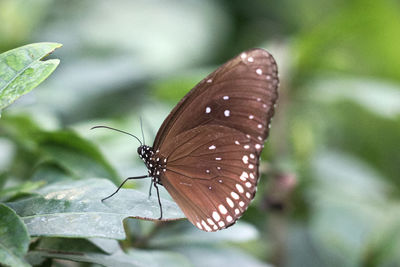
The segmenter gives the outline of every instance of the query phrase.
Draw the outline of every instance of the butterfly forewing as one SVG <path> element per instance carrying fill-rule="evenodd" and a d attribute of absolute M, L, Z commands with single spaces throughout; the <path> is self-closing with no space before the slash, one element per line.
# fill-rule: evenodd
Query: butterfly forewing
<path fill-rule="evenodd" d="M 199 228 L 208 231 L 215 231 L 232 225 L 244 212 L 254 196 L 259 175 L 258 171 L 259 157 L 265 140 L 268 135 L 270 122 L 274 112 L 274 107 L 277 97 L 278 80 L 276 63 L 269 53 L 261 49 L 253 49 L 242 54 L 229 61 L 211 74 L 190 91 L 173 110 L 161 127 L 154 143 L 153 149 L 158 151 L 167 159 L 166 169 L 161 175 L 160 180 L 191 222 Z"/>

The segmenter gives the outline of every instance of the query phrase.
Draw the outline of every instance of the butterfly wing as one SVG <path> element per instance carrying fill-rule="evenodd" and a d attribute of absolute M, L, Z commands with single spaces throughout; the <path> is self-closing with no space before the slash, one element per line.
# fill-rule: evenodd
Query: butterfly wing
<path fill-rule="evenodd" d="M 269 53 L 262 49 L 254 49 L 245 52 L 229 61 L 204 79 L 185 96 L 172 111 L 161 127 L 154 142 L 153 149 L 159 150 L 163 157 L 167 158 L 166 171 L 161 174 L 161 182 L 181 208 L 190 221 L 200 229 L 208 231 L 215 231 L 232 225 L 243 213 L 247 208 L 255 193 L 259 174 L 258 173 L 259 158 L 264 142 L 268 135 L 270 122 L 274 112 L 274 106 L 278 96 L 277 91 L 278 84 L 277 67 L 274 59 Z"/>

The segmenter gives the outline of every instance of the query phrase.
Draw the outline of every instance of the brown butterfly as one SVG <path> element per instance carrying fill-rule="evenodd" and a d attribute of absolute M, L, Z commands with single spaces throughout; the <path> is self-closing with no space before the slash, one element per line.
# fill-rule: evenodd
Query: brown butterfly
<path fill-rule="evenodd" d="M 163 185 L 182 210 L 192 224 L 204 231 L 216 231 L 231 226 L 245 211 L 254 197 L 259 176 L 259 158 L 268 134 L 278 95 L 278 78 L 277 65 L 272 55 L 262 49 L 253 49 L 244 52 L 224 64 L 200 82 L 177 104 L 163 123 L 157 134 L 153 146 L 140 145 L 138 152 L 148 168 L 148 175 L 127 178 L 124 183 L 130 179 L 152 178 L 152 184 L 156 187 L 162 218 L 162 209 L 157 185 Z"/>

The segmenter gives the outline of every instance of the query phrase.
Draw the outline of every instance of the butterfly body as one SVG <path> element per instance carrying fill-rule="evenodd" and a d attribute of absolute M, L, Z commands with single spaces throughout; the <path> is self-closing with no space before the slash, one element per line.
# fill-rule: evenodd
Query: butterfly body
<path fill-rule="evenodd" d="M 148 173 L 150 177 L 152 177 L 153 182 L 162 185 L 161 181 L 160 180 L 161 174 L 162 172 L 166 172 L 166 165 L 167 159 L 159 153 L 159 149 L 158 151 L 154 151 L 152 147 L 146 145 L 142 145 L 140 146 L 139 146 L 137 151 L 139 155 L 139 156 L 144 162 L 148 170 Z"/>
<path fill-rule="evenodd" d="M 198 228 L 205 231 L 216 231 L 231 226 L 245 211 L 254 197 L 259 177 L 259 158 L 268 134 L 277 99 L 278 78 L 276 62 L 268 52 L 262 49 L 253 49 L 242 53 L 219 68 L 204 79 L 185 96 L 170 113 L 158 132 L 152 147 L 140 146 L 137 151 L 146 165 L 155 185 L 162 184 L 177 203 L 189 220 Z"/>

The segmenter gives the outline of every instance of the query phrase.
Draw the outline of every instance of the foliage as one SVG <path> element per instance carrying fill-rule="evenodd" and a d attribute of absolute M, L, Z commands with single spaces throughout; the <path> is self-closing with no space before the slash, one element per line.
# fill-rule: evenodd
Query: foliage
<path fill-rule="evenodd" d="M 51 53 L 57 48 L 61 47 L 61 44 L 51 43 L 38 43 L 28 45 L 0 54 L 0 111 L 9 105 L 22 95 L 27 93 L 37 86 L 51 74 L 59 64 L 59 60 L 55 59 L 44 61 L 40 61 L 45 57 Z"/>
<path fill-rule="evenodd" d="M 13 266 L 27 266 L 26 262 L 23 260 L 23 256 L 27 253 L 29 242 L 29 236 L 26 228 L 24 224 L 21 220 L 15 213 L 15 212 L 3 204 L 0 204 L 0 213 L 1 217 L 0 226 L 0 263 Z"/>
<path fill-rule="evenodd" d="M 133 1 L 64 1 L 42 0 L 38 1 L 0 0 L 0 108 L 2 115 L 0 122 L 0 263 L 12 266 L 70 266 L 71 262 L 77 266 L 264 266 L 271 264 L 282 266 L 396 266 L 400 260 L 400 224 L 400 155 L 398 147 L 400 132 L 400 51 L 398 47 L 400 35 L 400 5 L 393 0 L 307 1 L 169 1 L 165 2 Z M 145 143 L 151 143 L 158 128 L 175 103 L 195 84 L 218 65 L 244 50 L 253 47 L 264 47 L 276 57 L 280 74 L 280 99 L 260 168 L 262 175 L 255 200 L 239 222 L 231 228 L 215 233 L 202 233 L 182 218 L 182 214 L 163 188 L 161 193 L 165 216 L 172 221 L 150 221 L 158 218 L 159 212 L 155 196 L 147 198 L 149 181 L 132 181 L 114 197 L 102 203 L 100 200 L 114 191 L 123 178 L 144 174 L 146 170 L 136 154 L 137 143 L 129 143 L 128 137 L 104 130 L 89 131 L 92 126 L 105 124 L 141 135 L 139 117 L 143 119 Z M 38 43 L 22 46 L 37 40 L 53 40 L 64 44 L 63 49 L 54 51 L 62 63 L 58 71 L 42 83 L 58 65 L 58 59 L 42 59 L 59 47 L 59 43 Z"/>

